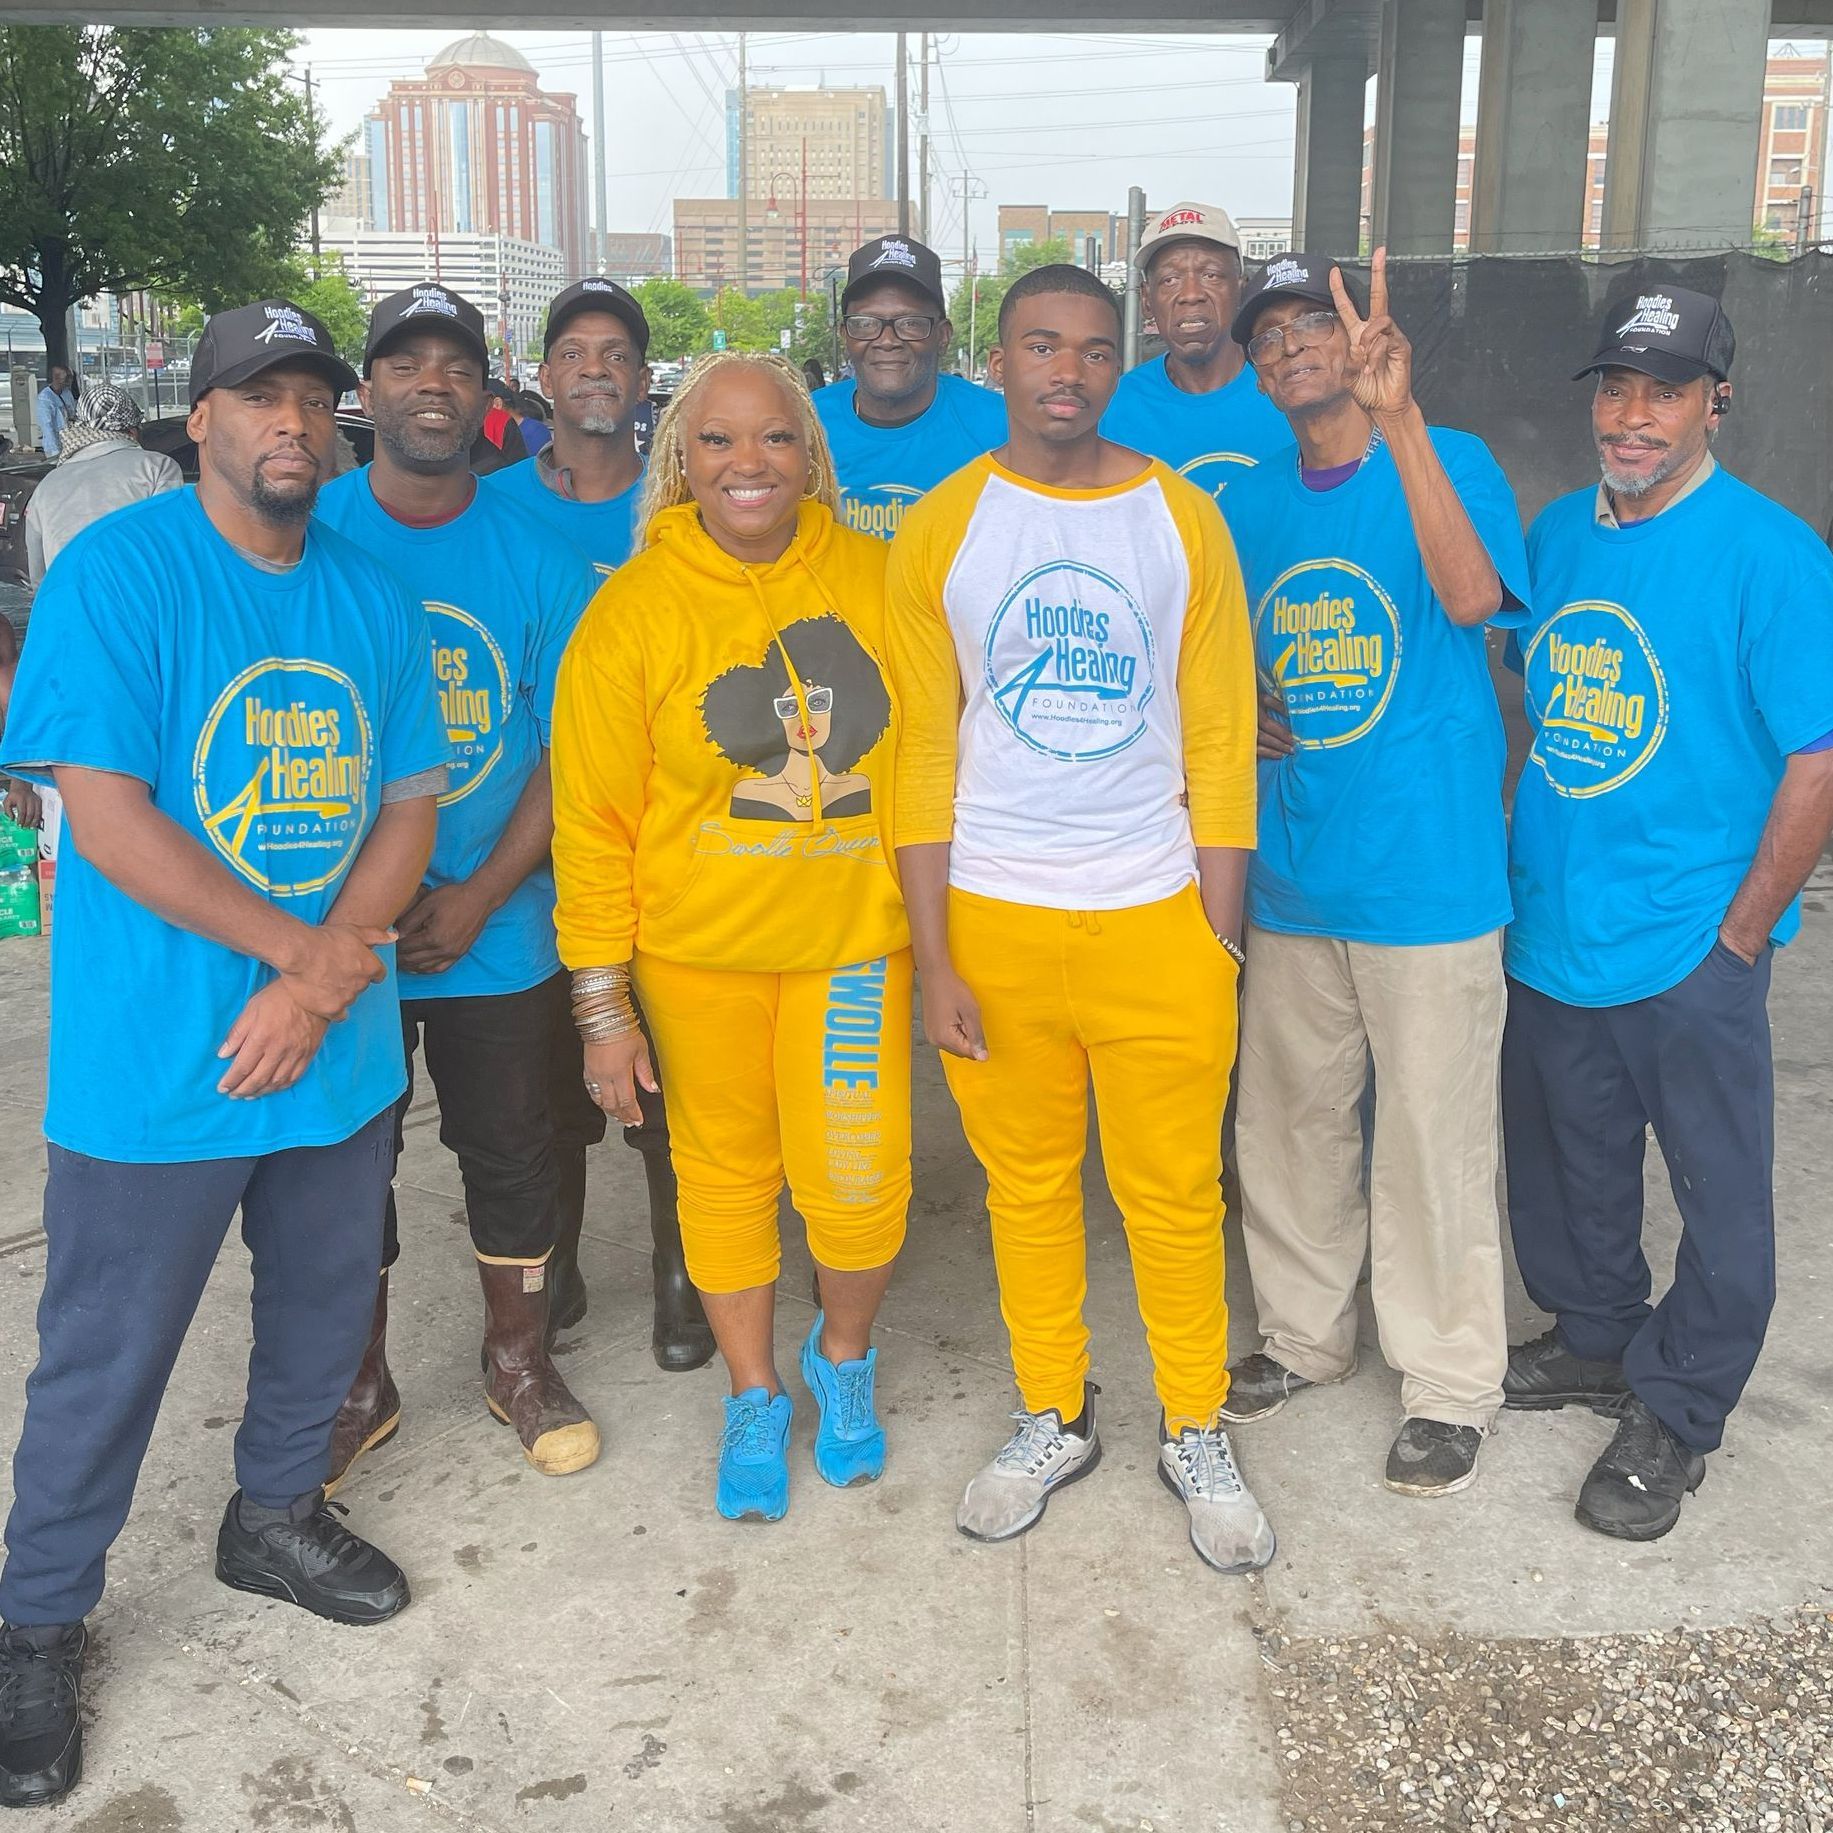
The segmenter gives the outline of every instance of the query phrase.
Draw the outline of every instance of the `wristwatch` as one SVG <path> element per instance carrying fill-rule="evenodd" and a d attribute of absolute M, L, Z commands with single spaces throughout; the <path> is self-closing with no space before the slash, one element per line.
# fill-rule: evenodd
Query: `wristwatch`
<path fill-rule="evenodd" d="M 1236 964 L 1238 969 L 1244 969 L 1246 964 L 1245 954 L 1241 946 L 1227 936 L 1217 932 L 1215 939 Z"/>

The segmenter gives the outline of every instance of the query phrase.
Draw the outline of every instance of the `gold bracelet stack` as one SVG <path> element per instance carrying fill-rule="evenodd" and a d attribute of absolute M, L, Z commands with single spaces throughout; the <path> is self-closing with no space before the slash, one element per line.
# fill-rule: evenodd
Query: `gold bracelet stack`
<path fill-rule="evenodd" d="M 639 1026 L 631 990 L 631 972 L 627 963 L 577 970 L 571 977 L 572 1014 L 577 1029 L 584 1043 L 606 1042 L 638 1031 Z"/>

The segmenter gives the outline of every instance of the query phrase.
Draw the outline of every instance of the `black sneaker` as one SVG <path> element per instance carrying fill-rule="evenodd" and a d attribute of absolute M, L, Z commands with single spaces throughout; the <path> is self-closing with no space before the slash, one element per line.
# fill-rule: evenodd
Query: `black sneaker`
<path fill-rule="evenodd" d="M 215 1570 L 217 1578 L 232 1588 L 287 1601 L 335 1623 L 364 1626 L 378 1624 L 398 1614 L 411 1601 L 406 1577 L 390 1558 L 340 1525 L 348 1510 L 315 1491 L 300 1498 L 287 1511 L 264 1509 L 246 1502 L 239 1490 L 229 1501 L 219 1533 Z"/>
<path fill-rule="evenodd" d="M 1220 1409 L 1221 1418 L 1237 1423 L 1262 1420 L 1278 1412 L 1292 1395 L 1315 1385 L 1311 1380 L 1289 1369 L 1267 1354 L 1258 1352 L 1229 1368 L 1230 1384 L 1227 1398 Z"/>
<path fill-rule="evenodd" d="M 1622 1414 L 1614 1438 L 1586 1476 L 1575 1511 L 1578 1521 L 1602 1534 L 1633 1541 L 1649 1541 L 1663 1536 L 1676 1524 L 1685 1496 L 1699 1487 L 1705 1474 L 1705 1456 L 1682 1445 L 1640 1399 L 1632 1395 Z"/>
<path fill-rule="evenodd" d="M 1423 1497 L 1445 1496 L 1462 1490 L 1474 1482 L 1476 1461 L 1485 1434 L 1480 1428 L 1417 1417 L 1406 1418 L 1389 1451 L 1384 1480 L 1387 1488 L 1398 1493 Z"/>
<path fill-rule="evenodd" d="M 1551 1410 L 1578 1403 L 1607 1416 L 1620 1414 L 1631 1396 L 1619 1361 L 1590 1360 L 1574 1355 L 1559 1341 L 1556 1330 L 1550 1329 L 1539 1337 L 1510 1349 L 1503 1385 L 1505 1407 L 1512 1410 Z"/>
<path fill-rule="evenodd" d="M 43 1627 L 0 1627 L 0 1808 L 46 1806 L 61 1800 L 80 1780 L 82 1764 L 80 1684 L 87 1637 L 81 1622 Z"/>

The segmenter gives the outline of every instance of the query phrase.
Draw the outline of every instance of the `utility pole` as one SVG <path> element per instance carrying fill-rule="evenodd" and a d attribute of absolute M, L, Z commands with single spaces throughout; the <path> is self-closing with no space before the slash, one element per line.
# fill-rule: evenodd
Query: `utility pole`
<path fill-rule="evenodd" d="M 747 34 L 741 30 L 738 36 L 738 197 L 739 287 L 742 297 L 748 297 L 750 288 L 748 185 L 748 57 Z"/>
<path fill-rule="evenodd" d="M 595 208 L 595 270 L 603 275 L 606 265 L 606 237 L 608 229 L 608 207 L 605 84 L 602 30 L 593 30 L 592 35 L 594 125 L 593 129 Z"/>
<path fill-rule="evenodd" d="M 920 97 L 918 123 L 918 219 L 920 226 L 919 239 L 928 245 L 931 225 L 930 185 L 929 77 L 930 73 L 931 35 L 926 31 L 921 34 L 919 74 Z"/>
<path fill-rule="evenodd" d="M 1123 372 L 1136 366 L 1139 359 L 1142 325 L 1142 307 L 1141 282 L 1135 270 L 1136 257 L 1143 238 L 1146 208 L 1145 193 L 1140 186 L 1129 188 L 1125 253 L 1127 266 L 1123 310 Z"/>
<path fill-rule="evenodd" d="M 908 239 L 911 233 L 911 200 L 909 178 L 909 108 L 907 34 L 900 30 L 896 35 L 895 84 L 897 119 L 897 137 L 896 141 L 898 232 L 900 237 Z"/>
<path fill-rule="evenodd" d="M 305 70 L 304 79 L 308 117 L 314 152 L 317 152 L 319 135 L 312 67 L 308 65 Z M 322 258 L 319 202 L 315 199 L 311 210 L 310 228 L 315 278 L 322 277 Z"/>

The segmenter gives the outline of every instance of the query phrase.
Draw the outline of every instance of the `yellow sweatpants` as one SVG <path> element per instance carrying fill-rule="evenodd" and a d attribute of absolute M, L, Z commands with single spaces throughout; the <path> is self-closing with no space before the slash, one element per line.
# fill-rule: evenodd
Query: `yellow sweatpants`
<path fill-rule="evenodd" d="M 911 955 L 906 951 L 833 971 L 772 974 L 704 969 L 637 954 L 633 975 L 656 1044 L 666 1101 L 686 1263 L 692 1282 L 705 1292 L 728 1293 L 771 1284 L 780 1270 L 778 1199 L 786 1179 L 816 1262 L 838 1271 L 864 1271 L 890 1263 L 903 1243 L 910 1192 L 910 1073 Z"/>
<path fill-rule="evenodd" d="M 1157 1392 L 1171 1426 L 1211 1423 L 1228 1392 L 1220 1174 L 1222 1124 L 1236 1042 L 1236 966 L 1210 930 L 1194 883 L 1167 900 L 1119 911 L 1077 912 L 1013 904 L 959 891 L 949 893 L 949 942 L 954 965 L 978 999 L 989 1053 L 986 1062 L 942 1057 L 970 1145 L 987 1173 L 992 1242 L 1018 1385 L 1027 1410 L 1080 1414 L 1089 1360 L 1085 1322 L 1086 1248 L 1081 1180 L 1089 1080 L 1092 1073 L 1106 1176 L 1127 1228 L 1139 1306 L 1154 1364 Z"/>

